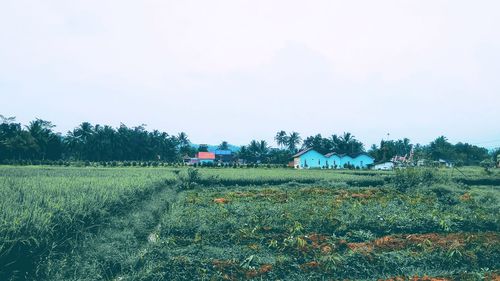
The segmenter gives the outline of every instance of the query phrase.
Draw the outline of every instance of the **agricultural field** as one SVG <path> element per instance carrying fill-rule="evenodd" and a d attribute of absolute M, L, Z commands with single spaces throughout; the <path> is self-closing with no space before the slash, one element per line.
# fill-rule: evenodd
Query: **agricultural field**
<path fill-rule="evenodd" d="M 0 280 L 416 280 L 498 280 L 500 273 L 500 172 L 496 170 L 486 172 L 479 168 L 447 169 L 411 169 L 394 172 L 333 170 L 299 170 L 275 168 L 216 168 L 190 169 L 182 167 L 132 168 L 9 167 L 0 167 Z"/>

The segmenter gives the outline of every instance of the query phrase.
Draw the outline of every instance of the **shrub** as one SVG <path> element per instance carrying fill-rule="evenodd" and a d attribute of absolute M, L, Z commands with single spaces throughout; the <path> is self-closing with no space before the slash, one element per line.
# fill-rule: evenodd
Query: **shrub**
<path fill-rule="evenodd" d="M 437 177 L 434 171 L 429 169 L 409 168 L 401 169 L 396 171 L 396 175 L 393 178 L 393 183 L 396 189 L 402 192 L 406 192 L 409 188 L 416 187 L 422 185 L 428 186 L 437 181 Z"/>
<path fill-rule="evenodd" d="M 190 168 L 188 168 L 185 173 L 176 173 L 176 174 L 178 178 L 178 188 L 182 190 L 184 190 L 193 189 L 201 179 L 198 169 Z"/>
<path fill-rule="evenodd" d="M 451 188 L 447 185 L 436 185 L 431 188 L 431 191 L 435 193 L 438 200 L 442 203 L 448 205 L 454 205 L 459 203 L 459 194 L 455 190 Z"/>

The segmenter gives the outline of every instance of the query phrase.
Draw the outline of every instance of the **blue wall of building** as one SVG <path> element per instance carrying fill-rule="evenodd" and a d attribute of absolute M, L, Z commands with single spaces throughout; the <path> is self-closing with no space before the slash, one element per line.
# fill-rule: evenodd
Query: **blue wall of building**
<path fill-rule="evenodd" d="M 354 159 L 352 164 L 357 167 L 364 168 L 365 168 L 369 165 L 373 164 L 374 163 L 374 159 L 367 155 L 363 154 L 362 154 L 360 155 L 359 155 Z"/>
<path fill-rule="evenodd" d="M 341 157 L 340 166 L 342 168 L 344 168 L 345 165 L 353 164 L 353 158 L 352 158 L 349 156 L 346 155 Z"/>
<path fill-rule="evenodd" d="M 325 159 L 327 159 L 328 168 L 341 168 L 340 164 L 341 162 L 341 158 L 337 155 L 333 155 Z"/>
<path fill-rule="evenodd" d="M 323 155 L 313 150 L 311 150 L 307 152 L 300 156 L 300 168 L 320 168 L 326 165 L 326 157 Z"/>
<path fill-rule="evenodd" d="M 336 168 L 344 168 L 345 165 L 353 165 L 360 168 L 367 168 L 367 166 L 374 163 L 374 159 L 369 156 L 365 154 L 361 154 L 353 158 L 351 156 L 345 155 L 340 156 L 335 154 L 329 157 L 326 157 L 315 150 L 311 150 L 297 157 L 296 166 L 298 162 L 299 168 L 333 168 L 337 166 Z"/>

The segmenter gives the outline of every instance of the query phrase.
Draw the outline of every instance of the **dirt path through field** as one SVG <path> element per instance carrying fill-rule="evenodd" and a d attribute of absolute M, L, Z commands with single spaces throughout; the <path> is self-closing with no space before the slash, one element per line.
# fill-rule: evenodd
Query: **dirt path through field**
<path fill-rule="evenodd" d="M 45 280 L 122 280 L 122 276 L 134 270 L 136 266 L 136 257 L 141 255 L 148 243 L 155 243 L 157 234 L 161 226 L 160 221 L 162 215 L 170 210 L 171 206 L 176 200 L 178 193 L 174 187 L 166 186 L 158 193 L 153 195 L 148 199 L 133 207 L 123 216 L 112 218 L 107 226 L 101 229 L 97 233 L 88 235 L 79 240 L 70 253 L 50 257 L 43 265 Z"/>

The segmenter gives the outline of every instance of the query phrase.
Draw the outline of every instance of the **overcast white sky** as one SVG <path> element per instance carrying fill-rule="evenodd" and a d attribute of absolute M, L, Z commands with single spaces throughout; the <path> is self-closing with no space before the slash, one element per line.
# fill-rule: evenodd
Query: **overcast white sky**
<path fill-rule="evenodd" d="M 278 130 L 297 131 L 303 136 L 319 133 L 329 137 L 332 133 L 351 132 L 368 146 L 389 134 L 391 138 L 409 137 L 414 142 L 426 143 L 443 134 L 453 142 L 461 140 L 492 147 L 500 144 L 500 1 L 419 0 L 339 1 L 254 1 L 165 1 L 86 0 L 78 1 L 5 0 L 0 2 L 0 115 L 14 116 L 24 124 L 37 117 L 55 122 L 57 131 L 65 132 L 83 121 L 117 126 L 122 122 L 130 126 L 146 124 L 148 129 L 158 129 L 173 133 L 185 131 L 195 143 L 219 143 L 222 139 L 234 144 L 246 144 L 253 138 L 271 141 Z"/>

